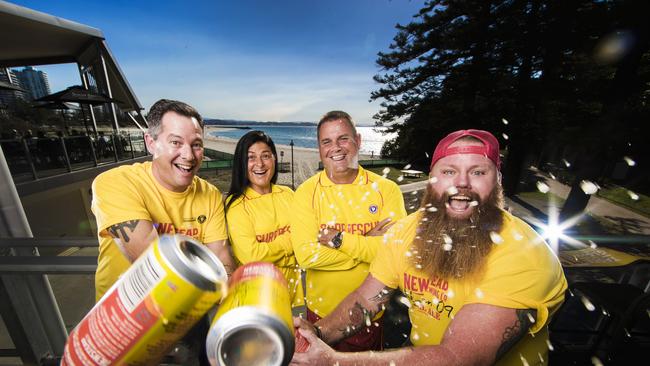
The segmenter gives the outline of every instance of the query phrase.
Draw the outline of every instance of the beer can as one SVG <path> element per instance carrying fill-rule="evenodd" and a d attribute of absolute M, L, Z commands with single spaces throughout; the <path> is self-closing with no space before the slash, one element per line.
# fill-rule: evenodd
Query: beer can
<path fill-rule="evenodd" d="M 61 365 L 148 365 L 157 363 L 174 344 L 209 310 L 223 297 L 227 276 L 224 266 L 207 247 L 187 236 L 177 234 L 159 236 L 149 247 L 129 268 L 71 332 L 67 340 Z"/>
<path fill-rule="evenodd" d="M 229 282 L 228 294 L 219 307 L 213 320 L 206 342 L 207 355 L 211 365 L 240 366 L 267 365 L 271 366 L 286 365 L 290 362 L 294 351 L 294 338 L 290 297 L 286 281 L 282 273 L 272 263 L 260 262 L 252 262 L 240 267 L 233 273 Z"/>

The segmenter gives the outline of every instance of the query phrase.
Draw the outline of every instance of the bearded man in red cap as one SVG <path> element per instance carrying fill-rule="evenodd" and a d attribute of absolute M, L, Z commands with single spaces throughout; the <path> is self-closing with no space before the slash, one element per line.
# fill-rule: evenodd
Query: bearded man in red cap
<path fill-rule="evenodd" d="M 433 154 L 428 185 L 420 209 L 394 225 L 386 235 L 386 244 L 378 253 L 370 268 L 370 273 L 360 287 L 343 300 L 333 312 L 313 325 L 302 319 L 294 319 L 299 332 L 309 343 L 308 351 L 294 354 L 292 365 L 412 365 L 429 364 L 454 365 L 464 364 L 535 365 L 548 363 L 548 322 L 564 300 L 566 281 L 558 258 L 544 240 L 527 224 L 504 210 L 500 168 L 499 143 L 490 132 L 479 130 L 462 130 L 451 133 L 439 142 Z M 362 328 L 384 307 L 392 292 L 398 289 L 403 292 L 412 325 L 409 346 L 390 351 L 347 354 L 336 352 L 328 346 Z"/>

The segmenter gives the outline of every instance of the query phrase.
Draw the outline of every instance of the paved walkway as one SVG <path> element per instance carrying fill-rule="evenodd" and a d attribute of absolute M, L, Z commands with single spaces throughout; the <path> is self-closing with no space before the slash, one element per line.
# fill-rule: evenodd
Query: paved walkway
<path fill-rule="evenodd" d="M 650 235 L 650 219 L 623 206 L 618 205 L 598 196 L 592 195 L 585 210 L 588 213 L 592 215 L 608 221 L 621 232 L 631 234 Z M 548 213 L 551 205 L 549 200 L 542 201 L 538 200 L 524 200 L 518 197 L 514 200 L 506 198 L 506 204 L 512 211 L 516 215 L 523 218 L 530 217 L 535 217 L 539 219 L 541 213 L 545 217 Z M 541 173 L 537 173 L 538 178 L 543 178 L 550 189 L 550 193 L 564 200 L 568 197 L 570 191 L 570 187 Z M 425 188 L 427 181 L 424 181 L 401 185 L 400 188 L 403 193 L 409 193 Z M 405 194 L 405 201 L 409 200 Z"/>

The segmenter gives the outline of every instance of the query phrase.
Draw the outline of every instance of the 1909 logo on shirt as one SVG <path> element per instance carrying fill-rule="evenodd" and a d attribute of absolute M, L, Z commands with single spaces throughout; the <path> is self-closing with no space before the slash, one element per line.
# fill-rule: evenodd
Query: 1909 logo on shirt
<path fill-rule="evenodd" d="M 373 204 L 369 206 L 369 212 L 373 214 L 377 213 L 378 209 L 378 206 Z"/>

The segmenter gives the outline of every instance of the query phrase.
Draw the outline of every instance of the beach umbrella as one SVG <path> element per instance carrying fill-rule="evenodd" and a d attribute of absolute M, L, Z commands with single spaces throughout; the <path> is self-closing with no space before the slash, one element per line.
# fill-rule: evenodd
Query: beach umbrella
<path fill-rule="evenodd" d="M 67 89 L 36 99 L 37 102 L 69 102 L 85 104 L 98 105 L 110 102 L 114 102 L 115 100 L 101 93 L 95 93 L 89 90 L 85 89 L 81 86 L 76 85 L 67 88 Z"/>
<path fill-rule="evenodd" d="M 33 107 L 36 108 L 46 109 L 59 110 L 61 111 L 61 115 L 63 119 L 63 127 L 64 127 L 63 131 L 67 132 L 67 121 L 66 117 L 65 110 L 72 109 L 70 106 L 63 102 L 47 102 L 43 103 L 39 103 L 33 104 Z"/>

